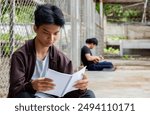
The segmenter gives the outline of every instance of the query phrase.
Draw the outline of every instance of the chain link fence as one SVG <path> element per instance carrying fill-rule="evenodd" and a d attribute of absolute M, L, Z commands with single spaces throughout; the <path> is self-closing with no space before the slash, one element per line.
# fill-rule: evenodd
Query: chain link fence
<path fill-rule="evenodd" d="M 13 52 L 22 45 L 24 44 L 24 41 L 29 39 L 33 38 L 34 35 L 32 27 L 33 23 L 33 12 L 35 8 L 36 5 L 37 4 L 32 1 L 28 0 L 24 1 L 23 0 L 18 1 L 10 0 L 1 0 L 0 7 L 0 97 L 6 97 L 8 91 L 9 83 L 9 71 L 10 65 L 9 67 L 10 62 L 10 58 Z"/>
<path fill-rule="evenodd" d="M 79 66 L 80 62 L 80 48 L 84 43 L 86 38 L 95 36 L 95 3 L 91 0 L 0 0 L 0 97 L 6 97 L 8 92 L 9 84 L 9 77 L 10 59 L 13 52 L 18 48 L 23 45 L 25 41 L 31 39 L 35 37 L 35 34 L 33 30 L 34 20 L 34 16 L 33 14 L 35 9 L 38 4 L 50 3 L 56 5 L 61 8 L 65 16 L 66 23 L 64 28 L 61 31 L 61 36 L 59 40 L 60 41 L 56 43 L 56 46 L 66 54 L 69 58 L 73 60 L 73 64 L 77 67 Z"/>

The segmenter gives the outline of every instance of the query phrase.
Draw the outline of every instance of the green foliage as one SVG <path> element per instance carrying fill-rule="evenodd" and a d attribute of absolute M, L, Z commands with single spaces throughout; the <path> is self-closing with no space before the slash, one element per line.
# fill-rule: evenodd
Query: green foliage
<path fill-rule="evenodd" d="M 10 7 L 9 6 L 4 4 L 4 0 L 2 0 L 1 7 L 2 5 L 1 10 L 1 14 L 0 18 L 1 22 L 5 22 L 3 23 L 8 22 L 9 22 L 10 15 L 9 17 L 10 13 Z"/>
<path fill-rule="evenodd" d="M 105 5 L 104 6 L 104 12 L 106 15 L 107 16 L 116 16 L 117 14 L 118 17 L 122 16 L 123 12 L 123 7 L 121 5 L 117 4 L 113 5 L 114 4 L 107 4 Z"/>
<path fill-rule="evenodd" d="M 6 34 L 0 34 L 0 40 L 4 40 L 7 41 L 9 40 L 9 34 L 8 33 Z"/>
<path fill-rule="evenodd" d="M 10 34 L 9 33 L 1 34 L 0 32 L 0 40 L 9 41 Z M 22 36 L 18 34 L 15 34 L 14 38 L 16 39 L 14 40 L 24 40 L 25 37 Z"/>
<path fill-rule="evenodd" d="M 35 10 L 33 6 L 17 6 L 16 4 L 15 11 L 15 23 L 32 23 L 33 21 L 33 19 L 34 15 L 33 17 L 34 10 Z M 4 2 L 2 5 L 2 10 L 1 8 L 2 14 L 2 16 L 0 18 L 1 22 L 4 23 L 9 23 L 10 19 L 10 4 L 4 5 Z"/>
<path fill-rule="evenodd" d="M 16 15 L 15 19 L 17 23 L 32 23 L 33 21 L 33 16 L 34 18 L 33 14 L 34 12 L 34 7 L 28 6 L 17 6 L 16 9 Z"/>
<path fill-rule="evenodd" d="M 130 22 L 134 20 L 134 18 L 139 17 L 137 16 L 141 16 L 141 11 L 133 9 L 124 9 L 122 5 L 120 4 L 104 4 L 103 8 L 104 12 L 107 17 L 107 20 L 110 22 L 128 22 L 128 21 Z M 99 14 L 99 12 L 100 6 L 98 2 L 96 5 L 96 9 Z"/>
<path fill-rule="evenodd" d="M 10 52 L 10 45 L 6 43 L 7 44 L 3 44 L 1 51 L 2 49 L 2 55 L 5 56 L 9 56 Z"/>
<path fill-rule="evenodd" d="M 127 60 L 131 57 L 128 55 L 123 55 L 122 59 Z"/>
<path fill-rule="evenodd" d="M 1 49 L 2 55 L 2 56 L 6 56 L 5 57 L 10 55 L 11 47 L 10 46 L 9 37 L 10 37 L 9 33 L 4 34 L 0 33 Z M 15 40 L 24 40 L 24 37 L 19 35 L 20 34 L 15 34 Z M 15 45 L 14 49 L 15 51 L 18 47 L 19 46 Z"/>
<path fill-rule="evenodd" d="M 11 43 L 5 42 L 4 42 L 1 47 L 3 48 L 1 48 L 2 56 L 6 57 L 9 56 L 10 56 L 11 49 L 10 44 Z M 18 49 L 19 46 L 15 45 L 14 48 L 14 52 L 17 48 Z"/>
<path fill-rule="evenodd" d="M 99 14 L 100 12 L 100 4 L 98 3 L 96 3 L 96 10 Z"/>
<path fill-rule="evenodd" d="M 107 54 L 119 54 L 119 49 L 115 49 L 111 47 L 107 48 L 104 48 L 104 53 Z"/>

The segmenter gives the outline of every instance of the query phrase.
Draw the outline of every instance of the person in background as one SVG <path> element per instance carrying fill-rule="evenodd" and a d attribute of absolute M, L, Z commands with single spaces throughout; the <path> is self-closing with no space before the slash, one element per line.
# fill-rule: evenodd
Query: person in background
<path fill-rule="evenodd" d="M 45 4 L 41 5 L 38 5 L 34 13 L 34 19 L 35 21 L 34 30 L 36 34 L 35 38 L 28 41 L 20 48 L 14 52 L 11 58 L 10 77 L 10 84 L 8 96 L 10 98 L 34 98 L 38 96 L 34 95 L 37 93 L 35 92 L 41 92 L 40 96 L 37 97 L 43 97 L 55 98 L 58 97 L 53 95 L 42 93 L 44 91 L 46 91 L 51 90 L 55 88 L 55 84 L 53 83 L 53 79 L 51 79 L 45 78 L 46 71 L 50 68 L 56 71 L 64 73 L 71 74 L 73 73 L 72 61 L 69 59 L 60 51 L 54 46 L 55 41 L 59 38 L 59 34 L 61 29 L 64 25 L 65 23 L 64 16 L 61 10 L 56 6 L 49 4 Z M 88 83 L 88 79 L 86 75 L 83 75 L 83 79 L 76 82 L 75 86 L 74 87 L 78 89 L 66 94 L 63 98 L 94 98 L 95 96 L 93 92 L 93 91 L 87 89 Z"/>
<path fill-rule="evenodd" d="M 94 49 L 98 44 L 98 40 L 95 38 L 88 38 L 90 39 L 86 39 L 86 45 L 84 45 L 81 49 L 81 60 L 84 66 L 87 66 L 87 69 L 91 71 L 98 71 L 107 70 L 111 70 L 111 71 L 115 70 L 115 68 L 111 62 L 104 61 L 104 58 L 101 56 L 93 56 L 91 50 L 92 49 Z"/>

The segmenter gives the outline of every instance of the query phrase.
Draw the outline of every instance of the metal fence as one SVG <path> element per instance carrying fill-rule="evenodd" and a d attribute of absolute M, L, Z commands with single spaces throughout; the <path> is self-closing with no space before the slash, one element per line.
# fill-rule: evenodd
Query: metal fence
<path fill-rule="evenodd" d="M 96 24 L 95 17 L 96 17 L 95 4 L 92 0 L 1 0 L 0 3 L 0 97 L 6 97 L 7 93 L 8 93 L 9 81 L 9 66 L 11 55 L 14 51 L 22 45 L 23 45 L 25 40 L 32 39 L 35 35 L 33 29 L 34 19 L 33 14 L 37 4 L 50 3 L 58 6 L 62 9 L 65 16 L 66 22 L 65 26 L 62 30 L 61 32 L 61 36 L 60 40 L 56 43 L 56 46 L 66 54 L 69 58 L 73 60 L 74 67 L 77 68 L 80 64 L 80 48 L 84 43 L 86 38 L 89 37 L 98 36 L 96 37 L 100 36 L 95 34 L 99 34 L 99 29 L 100 29 L 97 25 L 97 28 L 95 22 Z"/>

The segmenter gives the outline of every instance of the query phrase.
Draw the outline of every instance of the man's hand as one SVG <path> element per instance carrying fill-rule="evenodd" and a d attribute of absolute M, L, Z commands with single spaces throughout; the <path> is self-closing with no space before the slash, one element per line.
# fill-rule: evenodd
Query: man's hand
<path fill-rule="evenodd" d="M 98 57 L 102 60 L 104 60 L 104 57 L 101 55 Z"/>
<path fill-rule="evenodd" d="M 46 78 L 39 78 L 37 79 L 31 81 L 31 82 L 34 90 L 39 91 L 46 91 L 54 89 L 55 83 L 54 85 L 53 80 Z"/>
<path fill-rule="evenodd" d="M 95 58 L 93 62 L 96 63 L 97 63 L 102 60 L 101 59 L 99 56 L 95 56 Z"/>
<path fill-rule="evenodd" d="M 76 85 L 75 83 L 74 87 L 79 89 L 82 90 L 86 90 L 88 85 L 88 79 L 86 75 L 84 73 L 83 75 L 83 79 L 76 82 Z"/>

